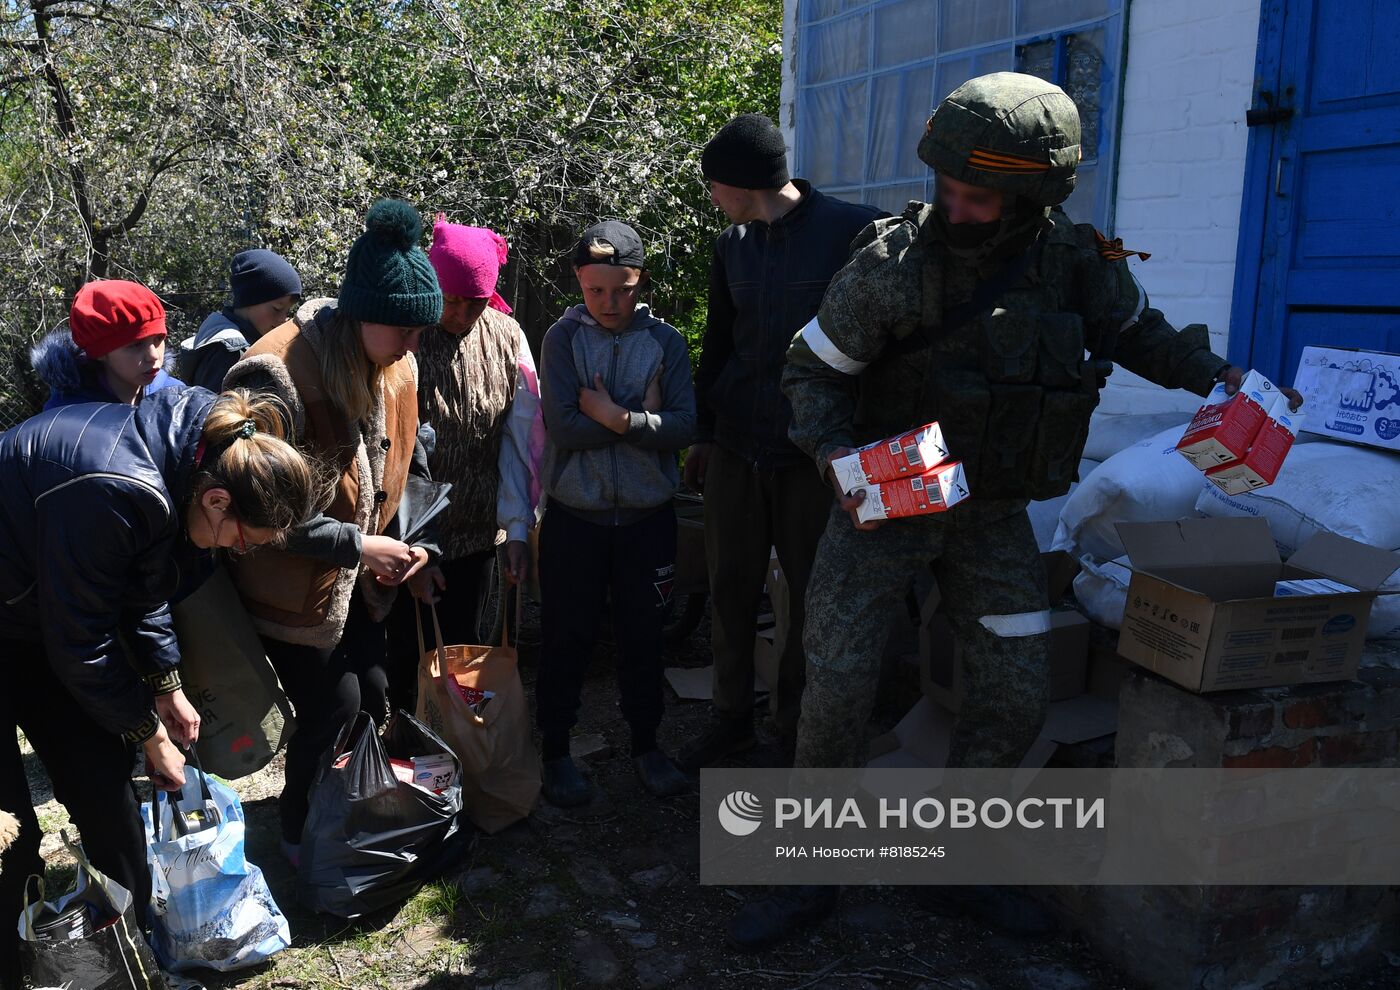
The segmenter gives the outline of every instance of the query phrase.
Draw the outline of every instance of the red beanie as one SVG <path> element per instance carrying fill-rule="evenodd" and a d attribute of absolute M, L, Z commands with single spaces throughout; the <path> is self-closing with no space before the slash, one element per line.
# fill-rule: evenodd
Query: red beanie
<path fill-rule="evenodd" d="M 89 358 L 98 359 L 119 348 L 148 337 L 167 333 L 165 311 L 159 299 L 151 290 L 137 283 L 121 280 L 101 280 L 88 283 L 78 291 L 70 311 L 70 327 L 74 342 Z"/>

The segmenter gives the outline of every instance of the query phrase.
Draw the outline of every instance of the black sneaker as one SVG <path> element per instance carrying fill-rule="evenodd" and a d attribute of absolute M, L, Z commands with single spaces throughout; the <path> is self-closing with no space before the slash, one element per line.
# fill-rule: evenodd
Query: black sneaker
<path fill-rule="evenodd" d="M 726 757 L 752 748 L 757 744 L 751 720 L 715 717 L 705 731 L 689 740 L 679 750 L 676 762 L 682 769 L 693 772 L 716 763 Z"/>
<path fill-rule="evenodd" d="M 590 787 L 571 757 L 566 756 L 543 762 L 542 791 L 546 799 L 553 805 L 564 808 L 577 807 L 588 804 L 591 799 Z"/>
<path fill-rule="evenodd" d="M 838 900 L 839 886 L 797 885 L 799 886 L 773 886 L 765 896 L 749 902 L 731 919 L 728 929 L 729 939 L 733 946 L 742 951 L 757 951 L 777 944 L 799 933 L 801 929 L 814 925 L 833 911 Z"/>
<path fill-rule="evenodd" d="M 687 792 L 690 788 L 690 782 L 685 776 L 660 749 L 655 749 L 633 759 L 639 777 L 647 790 L 654 795 L 660 797 L 668 797 Z"/>

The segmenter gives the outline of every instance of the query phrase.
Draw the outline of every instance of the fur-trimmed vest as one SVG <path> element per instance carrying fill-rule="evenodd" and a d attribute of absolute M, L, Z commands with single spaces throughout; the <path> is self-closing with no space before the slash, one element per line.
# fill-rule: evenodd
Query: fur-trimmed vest
<path fill-rule="evenodd" d="M 417 432 L 417 366 L 413 353 L 383 369 L 378 394 L 366 422 L 353 425 L 332 403 L 323 384 L 319 357 L 323 344 L 325 311 L 331 300 L 309 300 L 291 320 L 261 337 L 228 374 L 224 388 L 237 387 L 244 378 L 271 379 L 275 393 L 290 409 L 297 446 L 339 472 L 333 499 L 324 514 L 344 522 L 353 522 L 364 535 L 379 535 L 394 517 L 405 486 Z M 356 579 L 372 619 L 384 620 L 399 589 L 380 585 L 365 567 L 344 568 L 282 549 L 261 548 L 232 560 L 232 570 L 241 595 L 260 633 L 285 642 L 328 648 L 340 641 Z"/>

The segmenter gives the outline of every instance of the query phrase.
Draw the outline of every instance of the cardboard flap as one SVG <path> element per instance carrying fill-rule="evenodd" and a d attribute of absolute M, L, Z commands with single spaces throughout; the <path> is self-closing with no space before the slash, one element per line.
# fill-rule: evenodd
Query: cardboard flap
<path fill-rule="evenodd" d="M 1199 518 L 1167 522 L 1117 523 L 1116 528 L 1133 568 L 1207 595 L 1215 602 L 1248 597 L 1271 596 L 1281 565 L 1267 520 L 1253 518 Z"/>
<path fill-rule="evenodd" d="M 1116 523 L 1115 527 L 1134 569 L 1157 572 L 1163 568 L 1178 568 L 1206 565 L 1279 564 L 1277 549 L 1267 521 L 1256 518 L 1194 518 L 1160 522 L 1132 523 Z"/>
<path fill-rule="evenodd" d="M 1344 583 L 1361 590 L 1375 591 L 1400 567 L 1400 554 L 1385 550 L 1324 531 L 1309 539 L 1288 561 L 1290 567 L 1297 568 Z"/>

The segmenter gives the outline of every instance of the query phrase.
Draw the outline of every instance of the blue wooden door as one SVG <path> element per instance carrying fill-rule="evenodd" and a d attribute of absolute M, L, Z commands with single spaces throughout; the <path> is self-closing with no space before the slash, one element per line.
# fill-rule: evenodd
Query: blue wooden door
<path fill-rule="evenodd" d="M 1323 344 L 1400 352 L 1400 2 L 1396 0 L 1263 0 L 1260 46 L 1231 328 L 1231 360 L 1291 383 L 1304 345 Z"/>

